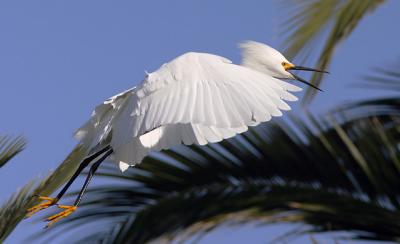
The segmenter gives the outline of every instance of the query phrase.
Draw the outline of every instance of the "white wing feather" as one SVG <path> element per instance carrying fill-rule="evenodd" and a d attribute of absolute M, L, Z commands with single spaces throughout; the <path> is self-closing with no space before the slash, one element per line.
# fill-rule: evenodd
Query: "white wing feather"
<path fill-rule="evenodd" d="M 294 101 L 298 99 L 288 91 L 300 91 L 298 87 L 246 67 L 233 64 L 230 60 L 214 55 L 202 53 L 187 53 L 164 65 L 155 72 L 148 74 L 142 84 L 135 88 L 115 96 L 96 108 L 91 119 L 76 133 L 85 145 L 93 146 L 105 139 L 112 130 L 111 146 L 114 150 L 113 160 L 120 165 L 121 170 L 126 169 L 128 165 L 138 164 L 150 151 L 166 149 L 179 144 L 196 144 L 203 145 L 209 142 L 217 142 L 246 131 L 248 126 L 252 126 L 270 120 L 272 116 L 282 116 L 281 110 L 291 109 L 283 100 Z"/>

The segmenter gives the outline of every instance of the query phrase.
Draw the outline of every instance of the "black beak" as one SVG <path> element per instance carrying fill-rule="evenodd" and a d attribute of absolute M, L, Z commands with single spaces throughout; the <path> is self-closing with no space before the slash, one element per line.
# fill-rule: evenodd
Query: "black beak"
<path fill-rule="evenodd" d="M 294 73 L 289 72 L 295 79 L 303 83 L 308 85 L 309 86 L 314 87 L 312 88 L 316 89 L 320 91 L 324 91 L 320 89 L 309 82 L 296 75 L 292 74 Z"/>
<path fill-rule="evenodd" d="M 311 71 L 323 73 L 328 73 L 329 75 L 329 72 L 328 71 L 320 70 L 315 69 L 301 66 L 295 66 L 288 69 L 289 70 L 296 70 Z"/>
<path fill-rule="evenodd" d="M 315 69 L 301 66 L 292 66 L 294 67 L 290 67 L 286 70 L 296 70 L 311 71 L 323 73 L 329 73 L 329 72 L 322 70 Z M 316 89 L 320 91 L 323 91 L 309 82 L 296 75 L 292 74 L 294 73 L 289 72 L 295 79 Z"/>

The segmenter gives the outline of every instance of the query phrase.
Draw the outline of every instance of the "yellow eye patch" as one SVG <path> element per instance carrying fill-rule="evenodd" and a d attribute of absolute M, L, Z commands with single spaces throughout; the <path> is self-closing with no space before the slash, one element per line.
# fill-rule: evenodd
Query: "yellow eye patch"
<path fill-rule="evenodd" d="M 287 70 L 294 67 L 296 66 L 292 64 L 287 62 L 283 62 L 281 63 L 285 70 Z"/>

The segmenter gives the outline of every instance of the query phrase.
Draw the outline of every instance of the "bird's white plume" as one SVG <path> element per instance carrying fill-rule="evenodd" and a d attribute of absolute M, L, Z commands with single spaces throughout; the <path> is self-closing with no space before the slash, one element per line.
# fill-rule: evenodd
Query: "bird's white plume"
<path fill-rule="evenodd" d="M 282 54 L 273 48 L 265 44 L 253 41 L 246 41 L 238 45 L 242 50 L 242 65 L 249 68 L 269 75 L 276 78 L 282 78 L 284 79 L 291 78 L 287 72 L 283 69 L 282 62 L 289 62 Z"/>

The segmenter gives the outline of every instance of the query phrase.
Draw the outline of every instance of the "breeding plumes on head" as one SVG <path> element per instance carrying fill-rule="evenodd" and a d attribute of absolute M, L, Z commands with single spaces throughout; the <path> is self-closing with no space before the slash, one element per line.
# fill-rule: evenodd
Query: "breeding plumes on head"
<path fill-rule="evenodd" d="M 240 44 L 243 54 L 242 64 L 238 65 L 223 57 L 211 54 L 188 52 L 163 65 L 154 72 L 146 74 L 145 79 L 137 86 L 110 98 L 95 108 L 89 121 L 76 131 L 75 136 L 90 153 L 82 162 L 75 173 L 56 197 L 39 196 L 40 199 L 46 201 L 28 209 L 28 216 L 57 203 L 84 168 L 91 164 L 88 176 L 73 206 L 58 205 L 63 211 L 48 218 L 48 226 L 69 215 L 76 210 L 93 175 L 104 160 L 112 161 L 123 171 L 139 163 L 152 151 L 158 151 L 182 144 L 189 145 L 194 144 L 201 145 L 218 142 L 244 132 L 251 126 L 256 126 L 261 123 L 268 121 L 275 116 L 281 116 L 283 111 L 291 109 L 286 102 L 298 100 L 292 93 L 302 89 L 283 80 L 298 80 L 314 88 L 319 89 L 291 72 L 293 70 L 300 70 L 320 72 L 324 71 L 294 65 L 275 49 L 258 42 L 248 41 Z"/>
<path fill-rule="evenodd" d="M 316 89 L 321 91 L 322 90 L 310 83 L 289 71 L 293 70 L 298 70 L 320 72 L 325 73 L 329 72 L 301 66 L 297 66 L 291 63 L 279 52 L 271 47 L 259 42 L 252 41 L 248 41 L 241 44 L 240 45 L 243 51 L 243 58 L 242 65 L 269 75 L 275 78 L 282 79 L 295 79 L 312 87 Z M 280 62 L 281 66 L 278 65 Z"/>

